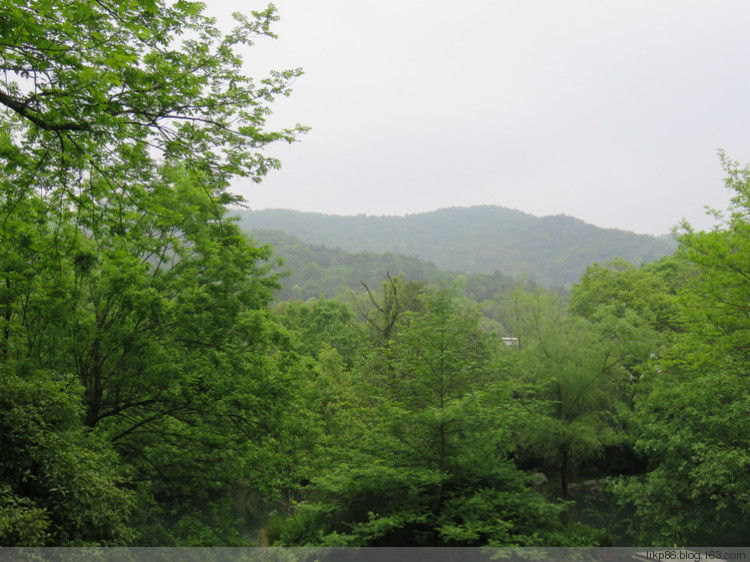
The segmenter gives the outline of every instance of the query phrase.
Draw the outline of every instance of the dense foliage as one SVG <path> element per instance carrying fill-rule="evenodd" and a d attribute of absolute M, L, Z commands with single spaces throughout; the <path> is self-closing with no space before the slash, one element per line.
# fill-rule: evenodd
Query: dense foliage
<path fill-rule="evenodd" d="M 238 28 L 224 37 L 202 13 L 202 4 L 186 2 L 3 2 L 0 17 L 2 83 L 0 87 L 0 159 L 4 172 L 0 178 L 0 358 L 3 377 L 3 461 L 0 474 L 4 507 L 0 533 L 9 542 L 55 545 L 92 544 L 222 544 L 242 542 L 225 509 L 236 487 L 250 485 L 273 496 L 282 486 L 291 442 L 278 436 L 293 429 L 296 417 L 288 417 L 297 374 L 296 358 L 266 316 L 276 283 L 269 273 L 269 249 L 251 245 L 226 213 L 228 179 L 237 174 L 259 179 L 278 163 L 262 156 L 258 149 L 275 139 L 293 140 L 297 131 L 265 132 L 264 123 L 272 97 L 288 93 L 288 84 L 299 72 L 276 73 L 256 86 L 240 70 L 239 48 L 266 34 L 275 16 L 272 8 L 237 20 Z"/>
<path fill-rule="evenodd" d="M 521 213 L 511 213 L 513 251 L 501 259 L 487 248 L 508 238 L 498 230 L 467 229 L 474 246 L 448 245 L 445 251 L 462 254 L 465 274 L 443 273 L 431 264 L 395 254 L 354 254 L 307 246 L 276 233 L 277 253 L 286 258 L 294 284 L 279 292 L 279 265 L 270 248 L 246 236 L 228 208 L 238 200 L 226 191 L 233 175 L 259 179 L 278 163 L 260 150 L 274 140 L 292 141 L 304 128 L 267 132 L 264 121 L 274 96 L 285 95 L 297 71 L 275 73 L 257 85 L 242 73 L 239 50 L 270 31 L 274 8 L 237 18 L 238 28 L 224 37 L 196 2 L 0 1 L 0 123 L 0 546 L 240 545 L 415 546 L 682 544 L 746 545 L 750 521 L 749 432 L 750 170 L 724 158 L 732 205 L 720 226 L 708 233 L 681 226 L 677 253 L 641 267 L 620 259 L 590 263 L 570 292 L 553 292 L 494 272 L 531 238 Z M 392 222 L 397 248 L 363 228 L 377 251 L 408 251 L 412 241 L 435 239 L 446 212 L 419 217 L 418 236 Z M 547 230 L 549 268 L 580 265 L 558 230 Z M 592 243 L 575 220 L 557 217 L 546 222 L 569 228 L 580 249 Z M 668 252 L 656 250 L 629 259 L 639 262 Z M 593 516 L 584 496 L 598 500 Z"/>
<path fill-rule="evenodd" d="M 481 330 L 477 307 L 459 299 L 448 289 L 421 290 L 415 306 L 402 306 L 388 332 L 378 330 L 364 334 L 358 360 L 347 374 L 356 400 L 341 405 L 336 427 L 329 427 L 331 454 L 337 461 L 311 480 L 304 493 L 304 501 L 279 535 L 284 544 L 347 546 L 436 546 L 585 544 L 585 530 L 563 527 L 558 516 L 563 506 L 551 503 L 527 485 L 525 476 L 511 459 L 518 444 L 513 435 L 524 418 L 539 416 L 534 407 L 512 395 L 521 388 L 503 366 L 516 351 L 503 346 L 501 340 Z M 381 328 L 387 325 L 387 299 L 406 301 L 408 286 L 393 280 L 386 283 L 370 319 Z"/>
<path fill-rule="evenodd" d="M 747 424 L 750 402 L 748 383 L 748 329 L 750 230 L 750 169 L 723 158 L 727 175 L 726 184 L 734 193 L 728 216 L 712 232 L 696 232 L 685 223 L 677 260 L 685 264 L 677 292 L 677 330 L 655 369 L 645 376 L 635 400 L 636 447 L 649 457 L 649 471 L 642 477 L 621 482 L 617 492 L 634 503 L 640 516 L 639 537 L 644 541 L 739 545 L 748 544 L 743 531 L 750 521 L 750 480 L 746 469 L 750 462 Z"/>

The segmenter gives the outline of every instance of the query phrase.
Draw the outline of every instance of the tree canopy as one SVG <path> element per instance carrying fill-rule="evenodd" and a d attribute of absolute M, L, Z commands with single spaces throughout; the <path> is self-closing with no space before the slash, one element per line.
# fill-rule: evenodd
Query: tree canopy
<path fill-rule="evenodd" d="M 303 127 L 271 132 L 264 125 L 274 97 L 287 94 L 299 70 L 275 72 L 257 83 L 242 70 L 242 50 L 259 37 L 272 36 L 269 25 L 278 18 L 272 5 L 248 18 L 236 14 L 236 28 L 225 36 L 197 2 L 6 1 L 0 11 L 0 120 L 0 163 L 5 171 L 0 179 L 0 363 L 10 382 L 0 392 L 14 419 L 8 451 L 35 450 L 26 468 L 4 457 L 0 485 L 12 508 L 0 532 L 7 540 L 45 544 L 230 544 L 242 542 L 224 508 L 238 485 L 278 495 L 287 461 L 283 449 L 296 441 L 280 435 L 292 430 L 296 417 L 288 414 L 299 369 L 293 351 L 268 318 L 267 309 L 277 284 L 270 272 L 270 250 L 251 243 L 228 215 L 226 204 L 239 199 L 226 191 L 231 176 L 243 175 L 258 181 L 279 163 L 263 154 L 263 147 L 276 140 L 293 141 Z M 36 412 L 58 402 L 64 415 L 49 423 Z M 82 477 L 97 483 L 93 496 L 79 493 Z M 72 387 L 66 390 L 44 382 L 36 372 Z M 80 473 L 66 485 L 55 475 Z M 60 455 L 61 441 L 64 431 L 69 458 Z M 17 390 L 37 386 L 37 397 Z M 63 507 L 59 494 L 66 494 L 69 505 Z M 92 466 L 100 462 L 97 482 Z"/>
<path fill-rule="evenodd" d="M 263 129 L 274 96 L 289 94 L 289 82 L 301 73 L 300 69 L 273 73 L 257 83 L 242 73 L 240 47 L 251 45 L 257 36 L 272 36 L 270 25 L 277 17 L 272 6 L 247 18 L 235 13 L 236 27 L 230 34 L 222 34 L 212 19 L 204 15 L 202 3 L 183 1 L 168 4 L 160 0 L 113 2 L 35 0 L 29 3 L 6 0 L 0 18 L 1 39 L 0 68 L 5 78 L 0 85 L 0 98 L 6 123 L 0 144 L 7 167 L 17 172 L 16 192 L 29 187 L 44 187 L 65 196 L 76 195 L 76 184 L 97 172 L 106 177 L 110 193 L 131 191 L 132 181 L 159 157 L 188 164 L 192 168 L 211 172 L 211 190 L 225 186 L 229 178 L 240 173 L 258 180 L 270 169 L 279 166 L 276 160 L 265 158 L 258 149 L 277 139 L 293 140 L 301 128 L 272 132 Z M 131 178 L 121 176 L 136 167 Z"/>
<path fill-rule="evenodd" d="M 619 482 L 618 492 L 635 505 L 638 514 L 640 539 L 649 543 L 679 542 L 683 544 L 746 544 L 742 531 L 750 518 L 748 467 L 748 380 L 748 289 L 748 257 L 750 253 L 750 169 L 723 157 L 727 177 L 726 185 L 734 192 L 728 216 L 712 232 L 697 231 L 683 223 L 678 258 L 687 264 L 689 275 L 681 280 L 677 293 L 679 331 L 654 370 L 644 380 L 635 401 L 637 448 L 651 460 L 646 475 Z"/>

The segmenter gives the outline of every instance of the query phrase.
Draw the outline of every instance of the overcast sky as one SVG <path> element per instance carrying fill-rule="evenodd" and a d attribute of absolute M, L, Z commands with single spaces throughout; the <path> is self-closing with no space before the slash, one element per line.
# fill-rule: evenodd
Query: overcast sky
<path fill-rule="evenodd" d="M 306 74 L 295 82 L 293 95 L 274 104 L 274 126 L 309 125 L 313 130 L 298 143 L 273 150 L 283 165 L 260 185 L 237 181 L 232 189 L 245 196 L 251 208 L 285 208 L 334 214 L 404 215 L 453 206 L 501 205 L 539 216 L 567 214 L 600 226 L 654 234 L 665 233 L 684 217 L 700 229 L 711 226 L 703 206 L 725 208 L 730 194 L 723 185 L 717 148 L 744 163 L 750 160 L 750 4 L 747 0 L 275 0 L 281 20 L 274 28 L 280 39 L 261 42 L 248 52 L 248 70 L 260 78 L 266 69 L 303 68 Z M 263 1 L 211 0 L 206 13 L 223 18 L 231 12 L 265 8 Z"/>

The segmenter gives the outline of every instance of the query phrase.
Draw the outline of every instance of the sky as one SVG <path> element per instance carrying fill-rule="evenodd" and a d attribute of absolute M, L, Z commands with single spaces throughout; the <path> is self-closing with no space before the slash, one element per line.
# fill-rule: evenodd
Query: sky
<path fill-rule="evenodd" d="M 282 166 L 259 185 L 239 178 L 230 189 L 244 196 L 250 209 L 282 208 L 331 214 L 406 215 L 455 206 L 500 205 L 538 216 L 566 214 L 602 227 L 664 235 L 684 218 L 701 230 L 712 226 L 704 206 L 725 210 L 730 198 L 717 150 L 723 148 L 731 159 L 750 163 L 750 3 L 746 0 L 335 0 L 275 0 L 281 20 L 273 28 L 279 39 L 258 41 L 246 56 L 246 72 L 261 79 L 269 69 L 303 68 L 306 73 L 295 81 L 292 96 L 274 102 L 271 127 L 289 127 L 299 123 L 312 128 L 297 144 L 276 146 L 267 152 L 281 159 Z M 253 0 L 210 0 L 206 13 L 226 23 L 232 11 L 262 10 L 267 4 Z"/>

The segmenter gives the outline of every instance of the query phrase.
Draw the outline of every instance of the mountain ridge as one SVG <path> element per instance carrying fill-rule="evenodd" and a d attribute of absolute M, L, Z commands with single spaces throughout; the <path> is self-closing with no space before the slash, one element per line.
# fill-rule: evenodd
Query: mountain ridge
<path fill-rule="evenodd" d="M 246 231 L 278 230 L 309 244 L 316 244 L 352 252 L 397 253 L 430 261 L 441 269 L 466 273 L 493 273 L 497 271 L 516 277 L 525 276 L 545 286 L 558 286 L 574 283 L 591 263 L 604 263 L 619 257 L 638 265 L 672 253 L 677 246 L 674 240 L 620 230 L 599 227 L 567 215 L 534 216 L 517 210 L 498 206 L 486 205 L 469 207 L 453 207 L 404 216 L 336 215 L 277 209 L 239 211 L 240 223 Z"/>
<path fill-rule="evenodd" d="M 276 207 L 272 207 L 260 209 L 240 208 L 234 210 L 240 214 L 247 211 L 255 213 L 288 213 L 340 219 L 356 218 L 361 219 L 407 219 L 419 216 L 437 214 L 442 212 L 467 210 L 471 211 L 479 209 L 501 209 L 505 212 L 533 219 L 544 219 L 567 218 L 601 230 L 615 231 L 660 239 L 672 236 L 670 232 L 666 232 L 659 234 L 649 234 L 621 228 L 598 225 L 565 213 L 538 215 L 517 209 L 496 205 L 485 204 L 481 205 L 460 206 L 456 205 L 425 211 L 396 214 L 378 214 L 360 213 L 352 214 L 330 213 L 315 211 L 305 211 Z"/>

